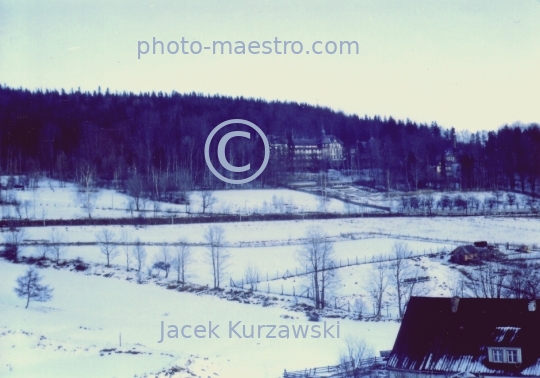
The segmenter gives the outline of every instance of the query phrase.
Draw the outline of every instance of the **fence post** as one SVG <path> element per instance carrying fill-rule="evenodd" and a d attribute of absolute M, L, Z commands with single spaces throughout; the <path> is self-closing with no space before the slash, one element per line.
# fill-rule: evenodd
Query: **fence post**
<path fill-rule="evenodd" d="M 283 288 L 283 284 L 281 285 L 282 287 L 282 294 L 281 292 L 282 296 L 284 292 Z"/>

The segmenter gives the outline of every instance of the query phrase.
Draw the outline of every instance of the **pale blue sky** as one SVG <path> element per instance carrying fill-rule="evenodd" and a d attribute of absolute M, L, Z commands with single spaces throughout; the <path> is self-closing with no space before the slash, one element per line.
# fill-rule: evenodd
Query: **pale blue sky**
<path fill-rule="evenodd" d="M 15 87 L 95 90 L 99 86 L 115 91 L 159 91 L 196 92 L 304 102 L 326 106 L 349 113 L 389 116 L 429 123 L 434 120 L 446 127 L 474 130 L 496 129 L 504 123 L 540 121 L 540 0 L 394 1 L 275 1 L 189 0 L 159 1 L 12 1 L 0 0 L 0 83 Z M 147 55 L 137 60 L 137 42 L 154 37 L 164 41 L 179 40 L 183 37 L 209 45 L 215 40 L 274 40 L 300 40 L 307 50 L 315 40 L 357 40 L 360 47 L 359 55 L 267 55 L 221 56 L 206 52 L 199 55 Z"/>

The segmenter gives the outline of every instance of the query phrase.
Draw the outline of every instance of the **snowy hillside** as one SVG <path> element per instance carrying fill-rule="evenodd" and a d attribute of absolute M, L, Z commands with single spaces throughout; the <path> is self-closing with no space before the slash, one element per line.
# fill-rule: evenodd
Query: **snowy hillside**
<path fill-rule="evenodd" d="M 134 198 L 114 190 L 99 189 L 95 193 L 92 203 L 91 214 L 93 218 L 124 218 L 136 216 L 158 217 L 184 216 L 188 213 L 209 213 L 232 214 L 250 214 L 327 212 L 334 213 L 357 213 L 375 211 L 376 209 L 357 205 L 349 204 L 338 199 L 329 198 L 325 199 L 317 195 L 288 189 L 272 189 L 250 190 L 247 196 L 245 190 L 228 190 L 212 191 L 211 205 L 203 210 L 201 193 L 197 191 L 188 192 L 189 204 L 176 204 L 150 200 L 141 198 L 138 211 L 134 209 Z M 26 188 L 26 190 L 4 190 L 1 194 L 5 199 L 4 204 L 0 201 L 2 219 L 68 219 L 88 217 L 88 210 L 80 199 L 80 194 L 75 184 L 49 180 L 40 180 L 36 189 Z M 16 206 L 9 202 L 18 202 Z"/>
<path fill-rule="evenodd" d="M 122 377 L 145 376 L 176 366 L 188 370 L 175 376 L 182 377 L 200 376 L 241 377 L 280 377 L 284 368 L 299 369 L 309 366 L 335 363 L 346 336 L 353 335 L 367 339 L 378 350 L 391 348 L 399 326 L 393 322 L 357 322 L 340 320 L 341 339 L 249 339 L 227 338 L 228 321 L 241 321 L 245 324 L 310 325 L 303 315 L 278 308 L 267 308 L 224 301 L 215 298 L 171 291 L 150 285 L 139 285 L 130 282 L 49 269 L 38 270 L 44 277 L 44 281 L 55 289 L 53 300 L 45 304 L 33 303 L 25 311 L 23 303 L 12 292 L 12 282 L 25 270 L 24 266 L 0 262 L 0 274 L 3 278 L 0 289 L 0 349 L 2 353 L 0 375 L 8 377 Z M 161 321 L 179 326 L 189 324 L 206 324 L 210 321 L 220 324 L 220 339 L 167 339 L 159 344 Z M 122 346 L 118 343 L 121 332 Z M 116 350 L 109 354 L 103 350 Z"/>

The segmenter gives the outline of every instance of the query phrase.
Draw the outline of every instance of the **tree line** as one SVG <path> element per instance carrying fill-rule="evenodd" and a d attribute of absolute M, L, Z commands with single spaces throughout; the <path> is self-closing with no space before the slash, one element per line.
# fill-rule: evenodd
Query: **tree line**
<path fill-rule="evenodd" d="M 126 190 L 137 199 L 143 196 L 161 200 L 183 202 L 186 191 L 196 188 L 220 188 L 226 184 L 214 178 L 206 166 L 204 158 L 204 144 L 210 131 L 221 122 L 235 118 L 247 119 L 259 126 L 266 135 L 276 135 L 290 140 L 301 137 L 313 138 L 319 135 L 322 129 L 338 138 L 344 145 L 344 159 L 339 169 L 367 174 L 366 184 L 387 189 L 414 190 L 430 187 L 445 187 L 458 183 L 462 189 L 512 190 L 536 193 L 540 173 L 540 130 L 538 124 L 505 126 L 496 131 L 469 133 L 443 128 L 435 122 L 428 124 L 390 118 L 349 115 L 323 107 L 297 103 L 203 95 L 195 93 L 114 93 L 99 90 L 94 92 L 15 89 L 0 85 L 0 175 L 24 175 L 30 179 L 43 175 L 61 180 L 77 181 L 88 189 L 92 184 Z M 263 158 L 262 140 L 247 127 L 252 136 L 227 144 L 226 154 L 231 164 L 241 166 L 251 163 L 250 174 L 258 168 Z M 258 179 L 247 185 L 262 187 L 279 186 L 291 178 L 290 155 L 279 159 L 272 159 L 266 170 Z M 451 150 L 460 166 L 456 177 L 447 177 L 445 154 Z M 90 190 L 85 190 L 82 195 L 89 201 Z M 438 175 L 435 168 L 438 164 L 442 170 Z"/>

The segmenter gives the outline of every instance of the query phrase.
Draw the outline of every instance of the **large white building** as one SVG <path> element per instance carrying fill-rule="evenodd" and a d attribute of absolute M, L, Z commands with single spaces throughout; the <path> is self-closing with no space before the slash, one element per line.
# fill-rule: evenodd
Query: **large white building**
<path fill-rule="evenodd" d="M 281 138 L 274 136 L 269 136 L 272 154 L 276 157 L 291 161 L 294 165 L 294 170 L 315 170 L 331 168 L 340 168 L 344 160 L 344 152 L 343 143 L 333 135 L 326 135 L 325 130 L 322 129 L 319 138 Z"/>

